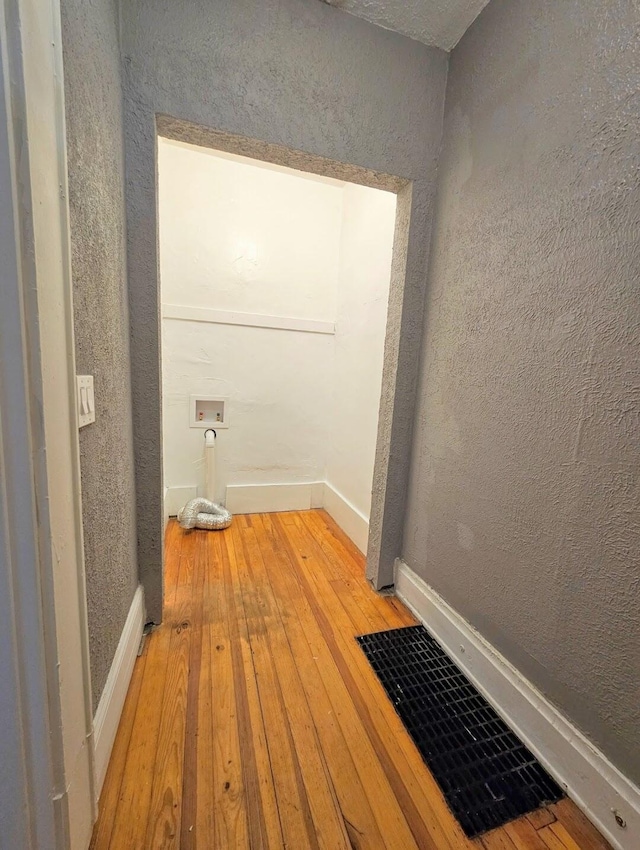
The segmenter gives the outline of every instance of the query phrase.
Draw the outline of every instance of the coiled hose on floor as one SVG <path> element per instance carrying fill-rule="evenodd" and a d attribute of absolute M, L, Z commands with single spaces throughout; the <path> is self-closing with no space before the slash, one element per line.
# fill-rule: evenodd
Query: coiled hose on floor
<path fill-rule="evenodd" d="M 221 530 L 230 526 L 232 521 L 232 514 L 224 507 L 203 497 L 190 500 L 178 513 L 178 520 L 182 528 L 189 529 L 195 528 L 211 530 Z"/>

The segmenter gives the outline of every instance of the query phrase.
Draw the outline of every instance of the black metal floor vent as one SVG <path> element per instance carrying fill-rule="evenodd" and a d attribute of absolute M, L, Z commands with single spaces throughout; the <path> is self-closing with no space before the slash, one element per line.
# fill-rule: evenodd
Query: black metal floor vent
<path fill-rule="evenodd" d="M 360 636 L 356 638 L 433 775 L 440 786 L 449 805 L 469 838 L 502 825 L 549 802 L 559 800 L 564 794 L 534 757 L 423 627 L 419 625 Z"/>

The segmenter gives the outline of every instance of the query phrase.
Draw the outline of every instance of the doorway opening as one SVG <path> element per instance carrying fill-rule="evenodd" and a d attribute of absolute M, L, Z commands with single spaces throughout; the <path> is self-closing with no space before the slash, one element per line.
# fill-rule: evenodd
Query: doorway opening
<path fill-rule="evenodd" d="M 166 521 L 193 497 L 205 495 L 205 432 L 215 428 L 215 500 L 237 514 L 325 508 L 364 554 L 368 546 L 397 204 L 395 192 L 162 136 L 158 140 L 158 200 L 162 357 L 164 512 Z"/>
<path fill-rule="evenodd" d="M 132 286 L 132 321 L 136 329 L 133 346 L 138 358 L 138 374 L 145 377 L 134 385 L 134 408 L 137 412 L 134 432 L 137 478 L 137 514 L 146 519 L 139 527 L 138 547 L 140 571 L 150 621 L 161 622 L 164 591 L 162 518 L 163 514 L 162 387 L 160 338 L 161 306 L 159 248 L 159 196 L 157 155 L 161 139 L 183 142 L 220 153 L 226 153 L 329 178 L 394 193 L 397 199 L 383 364 L 366 561 L 366 576 L 377 590 L 393 584 L 395 563 L 401 549 L 403 512 L 409 474 L 409 464 L 424 289 L 423 245 L 417 236 L 424 213 L 419 190 L 414 201 L 412 182 L 405 178 L 272 143 L 224 132 L 163 114 L 156 114 L 153 137 L 155 166 L 138 185 L 139 203 L 149 208 L 142 229 L 133 236 L 145 245 L 139 256 L 141 261 L 129 271 L 134 280 L 148 268 L 150 288 Z M 159 321 L 140 320 L 150 310 Z"/>

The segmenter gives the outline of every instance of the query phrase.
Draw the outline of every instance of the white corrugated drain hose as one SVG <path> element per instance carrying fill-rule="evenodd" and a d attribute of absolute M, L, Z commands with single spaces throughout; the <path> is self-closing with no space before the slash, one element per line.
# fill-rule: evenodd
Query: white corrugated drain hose
<path fill-rule="evenodd" d="M 196 528 L 212 530 L 221 530 L 230 526 L 232 521 L 232 514 L 225 508 L 203 497 L 190 500 L 178 513 L 178 520 L 182 528 L 189 529 Z"/>
<path fill-rule="evenodd" d="M 216 433 L 214 429 L 206 429 L 205 434 L 206 491 L 208 498 L 201 497 L 190 500 L 178 513 L 178 520 L 182 528 L 188 529 L 197 528 L 211 530 L 221 530 L 230 526 L 232 519 L 232 515 L 227 509 L 213 501 L 215 490 L 215 447 Z"/>

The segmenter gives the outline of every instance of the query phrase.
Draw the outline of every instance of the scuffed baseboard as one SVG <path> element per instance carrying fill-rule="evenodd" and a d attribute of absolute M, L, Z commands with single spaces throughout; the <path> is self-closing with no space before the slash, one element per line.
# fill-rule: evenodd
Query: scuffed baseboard
<path fill-rule="evenodd" d="M 369 529 L 368 520 L 341 494 L 327 482 L 320 481 L 307 483 L 251 485 L 228 485 L 226 492 L 226 506 L 231 513 L 238 514 L 302 510 L 308 510 L 312 508 L 324 508 L 345 532 L 362 552 L 366 553 Z"/>
<path fill-rule="evenodd" d="M 226 485 L 225 507 L 233 514 L 241 514 L 281 512 L 324 508 L 361 551 L 366 554 L 369 531 L 369 523 L 367 518 L 327 481 L 312 482 L 244 485 Z M 180 508 L 197 494 L 197 487 L 183 486 L 166 488 L 164 506 L 165 517 L 175 516 Z"/>
<path fill-rule="evenodd" d="M 416 615 L 486 698 L 614 847 L 620 850 L 636 850 L 640 845 L 640 789 L 628 779 L 556 708 L 466 621 L 402 561 L 396 560 L 395 593 Z M 616 811 L 624 820 L 627 826 L 623 829 L 616 823 Z"/>
<path fill-rule="evenodd" d="M 226 497 L 225 504 L 228 510 L 233 514 L 264 513 L 284 511 L 310 510 L 319 482 L 304 483 L 249 485 L 228 485 L 226 489 Z"/>
<path fill-rule="evenodd" d="M 324 482 L 324 502 L 323 507 L 327 511 L 363 554 L 366 554 L 369 534 L 369 522 L 367 518 L 328 482 Z"/>
<path fill-rule="evenodd" d="M 197 494 L 197 487 L 195 486 L 183 486 L 169 487 L 165 488 L 164 507 L 164 514 L 167 519 L 171 516 L 177 516 L 178 511 L 188 502 L 192 499 L 196 498 Z"/>
<path fill-rule="evenodd" d="M 135 592 L 106 682 L 94 718 L 94 734 L 96 781 L 96 794 L 101 791 L 135 662 L 145 622 L 144 588 L 140 584 Z"/>

